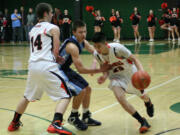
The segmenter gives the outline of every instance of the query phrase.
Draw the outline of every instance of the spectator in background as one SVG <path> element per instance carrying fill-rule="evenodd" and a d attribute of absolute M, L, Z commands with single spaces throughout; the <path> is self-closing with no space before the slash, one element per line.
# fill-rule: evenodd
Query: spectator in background
<path fill-rule="evenodd" d="M 160 25 L 161 29 L 169 31 L 168 32 L 168 40 L 170 41 L 171 40 L 170 36 L 172 32 L 172 29 L 170 27 L 170 13 L 168 11 L 164 11 L 164 12 L 161 17 L 161 20 L 164 22 Z"/>
<path fill-rule="evenodd" d="M 134 7 L 134 12 L 131 14 L 130 19 L 132 22 L 132 27 L 134 32 L 135 42 L 135 43 L 140 42 L 141 38 L 139 31 L 139 24 L 141 17 L 141 16 L 137 8 L 138 7 Z"/>
<path fill-rule="evenodd" d="M 33 13 L 33 9 L 31 8 L 29 8 L 29 11 L 27 15 L 27 27 L 26 38 L 29 42 L 29 33 L 32 28 L 35 24 L 35 14 Z"/>
<path fill-rule="evenodd" d="M 178 29 L 178 25 L 179 11 L 177 13 L 177 9 L 175 8 L 173 8 L 172 12 L 171 10 L 170 19 L 170 27 L 172 30 L 172 39 L 173 37 L 172 41 L 175 41 L 175 32 L 176 34 L 179 42 L 180 40 L 180 35 Z"/>
<path fill-rule="evenodd" d="M 12 14 L 11 15 L 12 24 L 13 34 L 12 39 L 13 37 L 13 43 L 17 41 L 21 42 L 19 41 L 21 41 L 21 20 L 20 22 L 21 18 L 21 15 L 19 14 L 17 9 L 14 9 L 14 13 Z M 16 39 L 17 37 L 17 40 Z"/>
<path fill-rule="evenodd" d="M 22 6 L 20 7 L 21 21 L 21 41 L 27 41 L 26 36 L 27 31 L 26 28 L 26 23 L 27 19 L 26 21 L 27 16 L 24 10 L 24 7 Z"/>
<path fill-rule="evenodd" d="M 59 8 L 55 8 L 54 11 L 55 11 L 52 18 L 52 23 L 56 25 L 60 28 L 60 33 L 62 33 L 62 25 L 63 19 L 62 21 L 63 16 L 62 13 Z M 62 34 L 60 34 L 60 36 L 61 42 L 63 39 L 62 38 Z"/>
<path fill-rule="evenodd" d="M 59 20 L 59 13 L 58 8 L 54 8 L 54 13 L 52 19 L 52 23 L 58 26 L 59 26 L 59 22 L 58 24 Z"/>
<path fill-rule="evenodd" d="M 102 16 L 101 17 L 101 13 L 100 10 L 96 10 L 95 15 L 95 16 L 94 20 L 95 18 L 94 23 L 94 32 L 96 33 L 97 32 L 101 32 L 102 28 L 104 25 L 105 18 Z"/>
<path fill-rule="evenodd" d="M 1 10 L 0 12 L 0 44 L 2 41 L 3 29 L 3 14 Z"/>
<path fill-rule="evenodd" d="M 157 19 L 153 12 L 153 10 L 149 10 L 149 14 L 147 18 L 148 26 L 149 35 L 150 39 L 149 41 L 152 42 L 154 41 L 155 30 L 156 26 L 154 25 L 156 25 L 156 21 Z"/>
<path fill-rule="evenodd" d="M 62 28 L 63 36 L 63 40 L 65 40 L 65 39 L 70 37 L 70 28 L 71 24 L 70 26 L 72 19 L 71 21 L 71 16 L 68 14 L 68 10 L 66 8 L 64 11 L 64 14 L 62 18 Z"/>
<path fill-rule="evenodd" d="M 122 17 L 120 16 L 120 12 L 117 10 L 115 13 L 116 20 L 115 23 L 114 28 L 116 36 L 115 35 L 116 39 L 115 37 L 115 42 L 121 43 L 120 42 L 120 34 L 123 21 Z"/>
<path fill-rule="evenodd" d="M 115 10 L 113 9 L 111 9 L 111 14 L 109 20 L 111 24 L 114 36 L 113 40 L 115 43 L 116 39 L 116 34 L 117 32 L 115 28 L 115 20 L 116 22 Z"/>
<path fill-rule="evenodd" d="M 11 24 L 12 26 L 10 14 L 9 15 L 8 10 L 9 9 L 5 8 L 4 13 L 4 17 L 7 21 L 6 26 L 4 22 L 4 41 L 6 42 L 10 42 L 12 38 L 12 28 Z"/>

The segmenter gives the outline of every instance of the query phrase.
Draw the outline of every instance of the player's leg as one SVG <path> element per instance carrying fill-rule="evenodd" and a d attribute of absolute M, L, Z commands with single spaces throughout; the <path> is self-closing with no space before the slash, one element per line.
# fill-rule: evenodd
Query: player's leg
<path fill-rule="evenodd" d="M 83 110 L 83 114 L 82 119 L 84 123 L 85 123 L 89 126 L 97 126 L 101 125 L 101 122 L 98 121 L 92 118 L 91 117 L 91 112 L 89 110 L 90 105 L 91 93 L 91 87 L 87 86 L 85 89 L 85 93 L 82 104 Z"/>
<path fill-rule="evenodd" d="M 39 77 L 34 73 L 32 73 L 34 72 L 30 70 L 32 69 L 29 69 L 27 81 L 26 92 L 25 90 L 24 96 L 20 101 L 18 105 L 14 114 L 13 120 L 11 122 L 8 128 L 9 131 L 14 131 L 18 129 L 19 129 L 19 128 L 22 124 L 20 120 L 20 119 L 22 115 L 26 109 L 28 105 L 29 101 L 33 100 L 33 98 L 31 97 L 33 97 L 35 92 L 33 91 L 36 91 L 36 80 Z M 41 95 L 41 91 L 40 91 L 38 95 Z M 36 79 L 34 79 L 35 77 Z"/>
<path fill-rule="evenodd" d="M 145 93 L 143 94 L 139 97 L 143 100 L 146 107 L 146 110 L 149 117 L 153 117 L 154 115 L 154 106 L 151 101 L 150 97 Z"/>
<path fill-rule="evenodd" d="M 78 111 L 83 99 L 85 93 L 85 89 L 84 89 L 76 96 L 74 96 L 72 104 L 72 108 L 71 113 L 68 119 L 68 122 L 72 125 L 74 125 L 77 129 L 81 130 L 85 130 L 89 127 L 85 124 L 84 123 L 84 122 L 80 120 Z"/>
<path fill-rule="evenodd" d="M 72 125 L 76 127 L 77 129 L 81 130 L 85 130 L 89 127 L 79 118 L 79 113 L 78 111 L 84 97 L 85 91 L 87 89 L 85 89 L 88 85 L 88 84 L 84 79 L 83 77 L 82 77 L 74 71 L 70 69 L 68 71 L 64 71 L 64 76 L 66 76 L 69 80 L 69 82 L 67 82 L 69 88 L 71 88 L 71 91 L 74 93 L 75 97 L 73 98 L 72 107 L 71 113 L 68 119 L 68 122 Z"/>
<path fill-rule="evenodd" d="M 13 119 L 8 128 L 9 131 L 14 131 L 18 129 L 22 124 L 20 120 L 20 119 L 22 115 L 26 109 L 28 105 L 29 102 L 24 96 L 20 101 L 18 105 L 14 114 L 14 115 Z"/>
<path fill-rule="evenodd" d="M 68 135 L 69 135 L 73 134 L 62 127 L 63 116 L 65 112 L 70 101 L 72 95 L 70 90 L 68 88 L 64 80 L 60 75 L 61 75 L 59 69 L 55 66 L 53 67 L 52 65 L 51 71 L 46 73 L 44 76 L 45 79 L 43 81 L 45 86 L 44 89 L 51 98 L 51 99 L 55 101 L 59 101 L 56 107 L 54 115 L 52 122 L 49 126 L 47 130 L 50 133 L 56 133 Z"/>
<path fill-rule="evenodd" d="M 123 108 L 131 115 L 137 120 L 138 120 L 138 121 L 141 125 L 140 130 L 139 128 L 140 133 L 143 133 L 147 132 L 150 127 L 150 126 L 146 120 L 146 119 L 141 116 L 134 108 L 127 100 L 125 96 L 125 90 L 124 92 L 123 88 L 115 86 L 113 87 L 112 88 L 112 89 L 116 98 Z"/>
<path fill-rule="evenodd" d="M 63 116 L 65 112 L 70 101 L 70 98 L 64 98 L 60 100 L 56 107 L 53 120 L 51 124 L 51 126 L 50 124 L 47 130 L 49 133 L 58 133 L 66 135 L 71 135 L 73 134 L 62 127 Z"/>

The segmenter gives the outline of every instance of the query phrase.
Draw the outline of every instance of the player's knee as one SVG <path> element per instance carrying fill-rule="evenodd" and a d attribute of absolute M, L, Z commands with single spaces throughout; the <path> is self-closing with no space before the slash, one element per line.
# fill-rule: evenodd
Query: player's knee
<path fill-rule="evenodd" d="M 86 93 L 91 93 L 91 87 L 87 86 L 89 87 L 86 87 Z"/>
<path fill-rule="evenodd" d="M 118 96 L 118 100 L 121 105 L 124 106 L 126 103 L 127 102 L 124 98 L 124 96 Z"/>
<path fill-rule="evenodd" d="M 27 103 L 31 102 L 24 96 L 22 100 L 23 100 L 23 102 Z"/>

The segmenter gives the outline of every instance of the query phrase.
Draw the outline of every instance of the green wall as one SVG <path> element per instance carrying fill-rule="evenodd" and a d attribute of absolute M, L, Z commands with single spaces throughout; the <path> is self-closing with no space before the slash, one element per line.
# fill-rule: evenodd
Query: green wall
<path fill-rule="evenodd" d="M 4 0 L 4 8 L 7 8 L 11 11 L 8 13 L 12 13 L 14 8 L 17 8 L 19 11 L 20 7 L 20 6 L 24 6 L 26 12 L 27 10 L 28 12 L 29 7 L 33 7 L 31 8 L 35 9 L 36 5 L 41 2 L 43 2 L 50 3 L 54 9 L 56 6 L 56 8 L 60 8 L 60 9 L 63 13 L 64 9 L 68 9 L 70 14 L 71 14 L 73 18 L 73 1 L 75 0 L 12 0 L 14 1 L 8 0 Z"/>
<path fill-rule="evenodd" d="M 142 18 L 140 24 L 140 33 L 142 36 L 142 38 L 148 38 L 149 36 L 148 37 L 147 21 L 146 21 L 149 10 L 149 9 L 153 9 L 159 20 L 161 13 L 158 9 L 159 9 L 162 2 L 162 0 L 82 0 L 83 4 L 83 18 L 86 23 L 87 23 L 88 33 L 87 37 L 89 40 L 92 36 L 94 32 L 93 24 L 94 22 L 94 17 L 89 13 L 85 10 L 86 5 L 93 5 L 96 9 L 100 9 L 101 10 L 101 14 L 105 17 L 107 21 L 105 23 L 103 30 L 105 32 L 109 39 L 113 39 L 113 35 L 111 26 L 109 22 L 109 17 L 111 13 L 111 9 L 113 8 L 117 10 L 120 10 L 122 16 L 124 20 L 124 23 L 122 27 L 121 38 L 124 39 L 133 39 L 133 31 L 131 26 L 131 22 L 129 19 L 129 17 L 133 11 L 133 7 L 137 6 L 141 14 Z M 13 0 L 15 1 L 8 0 L 4 0 L 4 7 L 6 7 L 10 9 L 10 13 L 12 13 L 14 8 L 18 8 L 22 5 L 24 5 L 26 12 L 30 6 L 31 7 L 35 8 L 36 4 L 40 2 L 46 2 L 51 3 L 53 7 L 57 7 L 61 9 L 62 12 L 64 9 L 68 9 L 73 19 L 73 13 L 74 9 L 73 6 L 73 2 L 74 0 L 27 0 Z M 164 31 L 160 30 L 159 28 L 159 24 L 157 23 L 156 35 L 154 36 L 157 38 L 163 38 L 164 36 Z"/>

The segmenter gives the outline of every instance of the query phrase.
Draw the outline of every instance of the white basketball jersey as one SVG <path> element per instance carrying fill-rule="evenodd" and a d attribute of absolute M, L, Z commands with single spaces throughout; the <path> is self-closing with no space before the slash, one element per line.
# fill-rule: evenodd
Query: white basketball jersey
<path fill-rule="evenodd" d="M 133 70 L 133 68 L 131 67 L 135 66 L 133 62 L 128 59 L 128 58 L 131 54 L 131 53 L 127 48 L 122 45 L 118 43 L 109 43 L 108 46 L 109 50 L 109 54 L 107 55 L 103 55 L 99 54 L 96 52 L 94 52 L 94 55 L 99 63 L 101 64 L 105 62 L 107 62 L 113 66 L 111 70 L 109 70 L 109 77 L 111 78 L 113 76 L 132 74 Z"/>
<path fill-rule="evenodd" d="M 50 35 L 50 30 L 54 28 L 60 29 L 58 27 L 53 24 L 52 24 L 48 22 L 42 22 L 37 24 L 36 24 L 29 33 L 30 41 L 30 55 L 29 62 L 31 62 L 42 61 L 40 60 L 55 62 L 55 58 L 53 52 L 52 53 L 53 45 L 53 41 L 51 33 Z"/>

